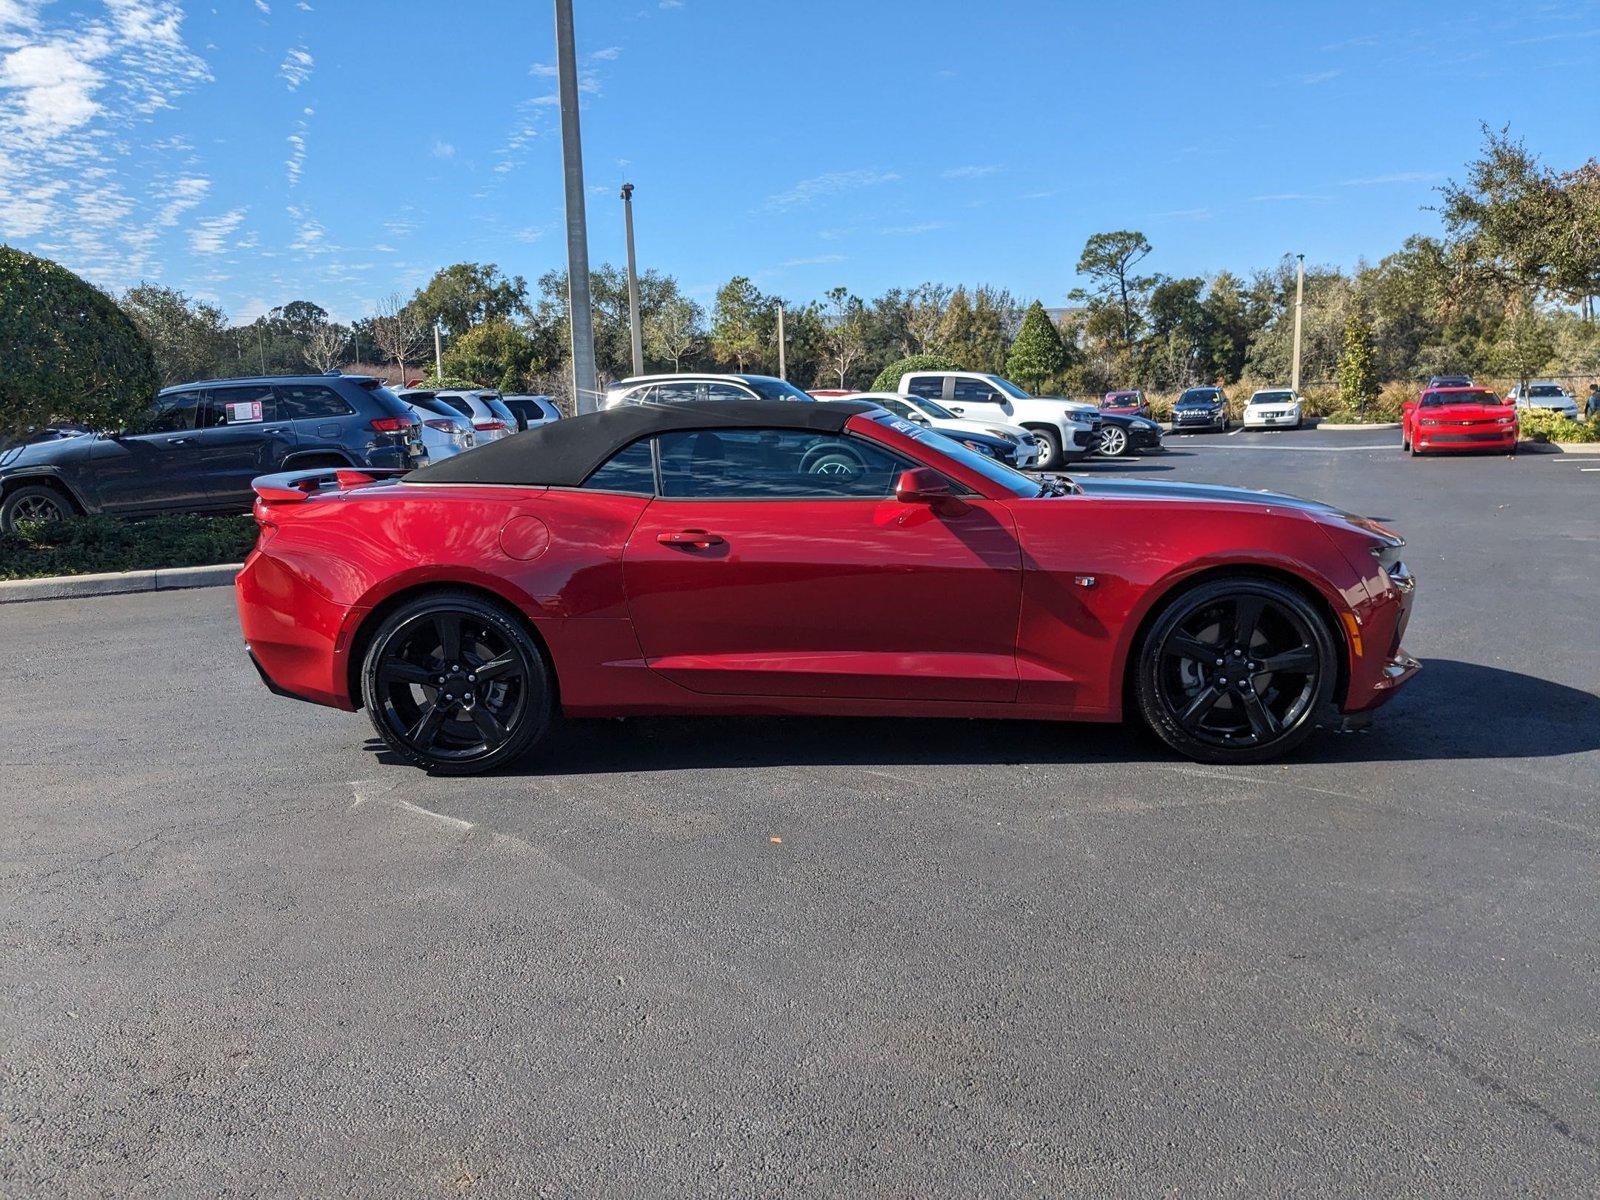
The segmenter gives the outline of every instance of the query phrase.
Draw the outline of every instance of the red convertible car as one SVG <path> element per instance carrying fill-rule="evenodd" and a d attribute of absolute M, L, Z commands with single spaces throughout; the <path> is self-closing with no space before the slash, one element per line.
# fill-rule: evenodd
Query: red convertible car
<path fill-rule="evenodd" d="M 1414 595 L 1396 534 L 1321 504 L 1233 488 L 1029 477 L 867 403 L 728 402 L 630 405 L 550 424 L 396 478 L 325 468 L 257 479 L 259 540 L 235 584 L 246 648 L 271 691 L 347 710 L 365 707 L 382 740 L 403 760 L 446 774 L 494 769 L 534 747 L 554 717 L 684 713 L 898 715 L 1115 721 L 1135 711 L 1177 752 L 1205 762 L 1256 762 L 1287 752 L 1319 725 L 1359 723 L 1418 668 L 1400 647 Z"/>
<path fill-rule="evenodd" d="M 1515 455 L 1519 433 L 1518 411 L 1489 389 L 1466 386 L 1427 388 L 1414 400 L 1407 401 L 1402 408 L 1402 448 L 1414 456 L 1435 452 L 1487 451 Z"/>

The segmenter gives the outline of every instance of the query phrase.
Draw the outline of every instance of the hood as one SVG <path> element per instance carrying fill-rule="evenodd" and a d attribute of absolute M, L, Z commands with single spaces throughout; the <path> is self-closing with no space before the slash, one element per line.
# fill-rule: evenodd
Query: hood
<path fill-rule="evenodd" d="M 1220 406 L 1223 402 L 1220 396 L 1206 398 L 1180 399 L 1173 405 L 1177 409 L 1210 409 Z"/>
<path fill-rule="evenodd" d="M 4 472 L 42 465 L 60 465 L 81 460 L 87 456 L 89 447 L 96 439 L 91 435 L 78 435 L 0 450 L 0 472 Z"/>
<path fill-rule="evenodd" d="M 1136 500 L 1163 500 L 1183 502 L 1248 504 L 1258 508 L 1286 510 L 1303 513 L 1324 526 L 1352 530 L 1394 546 L 1404 545 L 1404 539 L 1378 521 L 1346 512 L 1332 505 L 1263 490 L 1254 490 L 1228 486 L 1073 476 L 1073 482 L 1089 497 Z"/>
<path fill-rule="evenodd" d="M 1032 399 L 1048 401 L 1054 403 L 1058 403 L 1073 411 L 1089 413 L 1096 413 L 1100 411 L 1098 405 L 1092 402 L 1075 400 L 1059 395 L 1034 396 Z"/>

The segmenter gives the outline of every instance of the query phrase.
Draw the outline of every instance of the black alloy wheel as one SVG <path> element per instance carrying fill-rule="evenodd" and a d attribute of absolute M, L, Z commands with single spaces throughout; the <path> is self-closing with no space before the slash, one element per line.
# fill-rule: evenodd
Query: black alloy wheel
<path fill-rule="evenodd" d="M 440 774 L 465 775 L 489 771 L 524 754 L 546 733 L 552 716 L 553 699 L 549 673 L 534 640 L 514 614 L 469 592 L 436 592 L 411 600 L 387 616 L 370 642 L 362 672 L 362 698 L 379 737 L 402 759 Z"/>
<path fill-rule="evenodd" d="M 0 528 L 5 532 L 13 532 L 23 523 L 48 524 L 58 522 L 72 515 L 72 505 L 57 491 L 48 485 L 24 485 L 13 490 L 0 505 Z"/>
<path fill-rule="evenodd" d="M 1142 714 L 1159 737 L 1182 755 L 1204 762 L 1257 762 L 1279 757 L 1303 741 L 1313 730 L 1318 713 L 1331 701 L 1336 677 L 1336 648 L 1327 623 L 1305 598 L 1291 588 L 1267 579 L 1241 578 L 1213 580 L 1175 598 L 1156 620 L 1144 642 L 1137 667 L 1136 694 Z"/>

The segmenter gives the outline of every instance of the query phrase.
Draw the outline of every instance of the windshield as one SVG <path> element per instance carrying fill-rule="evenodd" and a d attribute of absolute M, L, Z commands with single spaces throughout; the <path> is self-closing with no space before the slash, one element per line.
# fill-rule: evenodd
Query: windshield
<path fill-rule="evenodd" d="M 1556 385 L 1532 385 L 1529 390 L 1530 397 L 1557 398 L 1564 395 L 1563 389 Z"/>
<path fill-rule="evenodd" d="M 1183 392 L 1179 398 L 1177 404 L 1211 404 L 1220 401 L 1221 393 L 1215 388 L 1191 388 Z"/>
<path fill-rule="evenodd" d="M 1502 402 L 1495 393 L 1487 391 L 1463 391 L 1459 392 L 1427 392 L 1422 398 L 1421 403 L 1422 407 L 1437 407 L 1460 404 L 1479 405 L 1498 405 Z"/>
<path fill-rule="evenodd" d="M 972 450 L 949 437 L 925 427 L 915 425 L 888 414 L 874 418 L 915 442 L 920 442 L 1001 486 L 1017 496 L 1031 498 L 1042 494 L 1040 481 L 1014 470 L 987 456 Z"/>
<path fill-rule="evenodd" d="M 814 402 L 814 398 L 786 381 L 773 378 L 747 377 L 744 381 L 764 399 L 810 402 Z"/>
<path fill-rule="evenodd" d="M 1252 398 L 1252 404 L 1279 403 L 1287 402 L 1293 399 L 1293 394 L 1287 391 L 1257 392 Z"/>
<path fill-rule="evenodd" d="M 1018 386 L 1003 378 L 995 375 L 986 375 L 986 379 L 1009 396 L 1016 399 L 1030 399 L 1030 394 L 1022 390 Z"/>
<path fill-rule="evenodd" d="M 957 419 L 952 412 L 936 402 L 919 397 L 913 407 L 919 410 L 928 417 L 938 420 L 953 420 Z"/>

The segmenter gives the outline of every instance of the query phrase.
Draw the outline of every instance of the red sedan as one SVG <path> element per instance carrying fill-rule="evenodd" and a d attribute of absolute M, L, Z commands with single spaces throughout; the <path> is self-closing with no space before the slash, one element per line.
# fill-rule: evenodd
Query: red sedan
<path fill-rule="evenodd" d="M 1202 761 L 1254 762 L 1284 754 L 1320 724 L 1360 722 L 1417 669 L 1400 645 L 1414 594 L 1395 534 L 1321 504 L 1221 487 L 1029 477 L 865 403 L 750 402 L 625 406 L 531 430 L 392 480 L 352 471 L 301 471 L 256 480 L 259 539 L 235 585 L 246 648 L 273 692 L 348 710 L 364 706 L 383 741 L 405 761 L 457 775 L 496 768 L 535 746 L 558 711 L 577 716 L 686 713 L 896 715 L 1119 721 L 1130 706 L 1176 751 Z"/>
<path fill-rule="evenodd" d="M 1515 455 L 1519 430 L 1517 410 L 1488 389 L 1469 386 L 1425 389 L 1415 400 L 1407 401 L 1402 410 L 1402 448 L 1415 456 L 1431 452 L 1495 451 Z"/>

